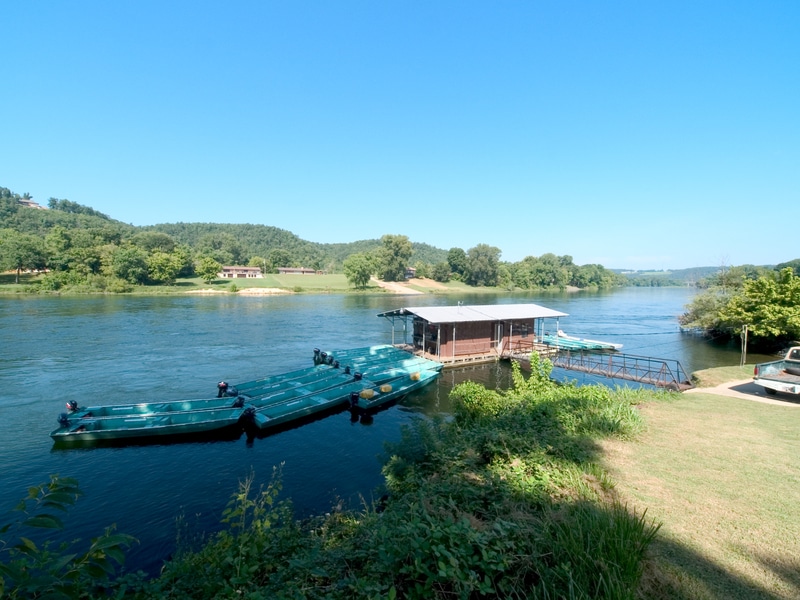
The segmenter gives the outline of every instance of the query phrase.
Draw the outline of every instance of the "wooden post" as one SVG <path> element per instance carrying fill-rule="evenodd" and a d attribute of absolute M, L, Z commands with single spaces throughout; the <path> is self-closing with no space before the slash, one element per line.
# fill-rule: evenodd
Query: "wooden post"
<path fill-rule="evenodd" d="M 742 351 L 740 363 L 740 366 L 744 366 L 746 363 L 747 339 L 748 337 L 748 325 L 744 324 L 741 336 L 742 342 Z"/>

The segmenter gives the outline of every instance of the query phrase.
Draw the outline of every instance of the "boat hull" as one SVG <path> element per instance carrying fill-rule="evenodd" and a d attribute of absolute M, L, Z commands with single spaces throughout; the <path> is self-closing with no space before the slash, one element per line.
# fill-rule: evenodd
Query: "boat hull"
<path fill-rule="evenodd" d="M 160 437 L 174 437 L 186 435 L 207 433 L 237 425 L 245 409 L 240 407 L 221 410 L 193 411 L 171 415 L 163 414 L 142 416 L 132 415 L 99 419 L 89 418 L 74 422 L 65 427 L 60 427 L 49 434 L 56 441 L 71 441 L 75 440 L 88 441 Z"/>

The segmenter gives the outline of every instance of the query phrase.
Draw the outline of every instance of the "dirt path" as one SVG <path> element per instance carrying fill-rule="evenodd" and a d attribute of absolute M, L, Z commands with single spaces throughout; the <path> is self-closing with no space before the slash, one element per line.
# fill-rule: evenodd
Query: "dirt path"
<path fill-rule="evenodd" d="M 370 280 L 380 287 L 395 294 L 416 295 L 424 294 L 422 292 L 411 288 L 400 282 L 386 282 L 373 278 Z"/>
<path fill-rule="evenodd" d="M 787 394 L 782 394 L 775 396 L 768 396 L 764 388 L 755 384 L 752 379 L 741 380 L 724 383 L 714 387 L 709 387 L 693 388 L 683 393 L 702 393 L 718 395 L 743 399 L 770 404 L 785 406 L 793 406 L 800 407 L 800 398 L 795 398 Z"/>

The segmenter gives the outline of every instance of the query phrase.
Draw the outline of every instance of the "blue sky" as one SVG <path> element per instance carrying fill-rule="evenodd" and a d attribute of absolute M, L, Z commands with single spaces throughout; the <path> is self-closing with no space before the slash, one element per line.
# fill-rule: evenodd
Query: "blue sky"
<path fill-rule="evenodd" d="M 572 256 L 575 264 L 600 263 L 609 268 L 668 269 L 705 266 L 778 263 L 800 257 L 796 244 L 800 199 L 800 1 L 782 1 L 426 1 L 80 1 L 0 2 L 0 21 L 3 25 L 0 168 L 0 185 L 45 204 L 50 197 L 72 199 L 132 225 L 183 222 L 255 223 L 279 227 L 314 242 L 347 242 L 395 233 L 445 249 L 488 244 L 500 248 L 502 261 L 549 253 Z"/>

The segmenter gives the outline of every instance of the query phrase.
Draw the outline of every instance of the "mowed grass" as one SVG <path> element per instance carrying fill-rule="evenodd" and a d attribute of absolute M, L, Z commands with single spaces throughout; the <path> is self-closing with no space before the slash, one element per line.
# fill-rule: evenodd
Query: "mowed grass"
<path fill-rule="evenodd" d="M 692 373 L 692 380 L 695 385 L 702 388 L 709 387 L 714 387 L 728 382 L 749 379 L 753 377 L 754 364 L 748 364 L 741 366 L 733 366 L 712 368 L 698 371 Z"/>
<path fill-rule="evenodd" d="M 651 549 L 652 561 L 647 567 L 639 597 L 651 599 L 749 599 L 800 598 L 800 407 L 777 405 L 701 393 L 640 405 L 648 427 L 636 442 L 603 441 L 605 462 L 615 481 L 621 498 L 663 525 Z"/>
<path fill-rule="evenodd" d="M 252 287 L 278 288 L 297 291 L 319 291 L 342 292 L 355 289 L 351 286 L 344 274 L 308 275 L 292 275 L 267 274 L 261 279 L 233 280 L 239 288 Z M 375 286 L 373 291 L 380 291 L 379 287 Z"/>

